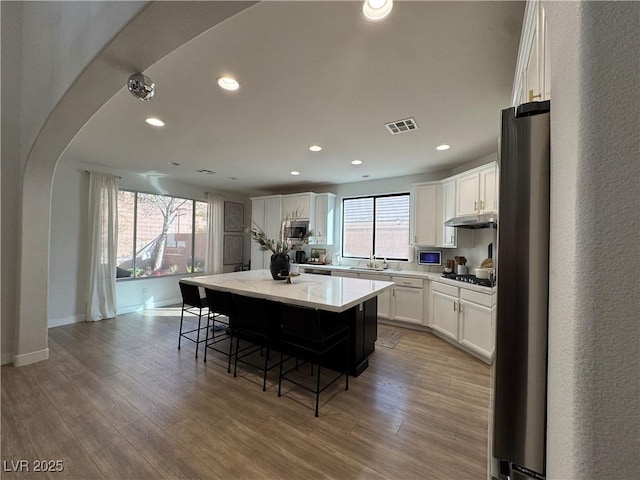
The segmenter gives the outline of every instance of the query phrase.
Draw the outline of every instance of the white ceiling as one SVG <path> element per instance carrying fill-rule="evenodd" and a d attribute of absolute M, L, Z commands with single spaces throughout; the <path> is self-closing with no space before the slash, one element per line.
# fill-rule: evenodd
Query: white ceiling
<path fill-rule="evenodd" d="M 258 3 L 186 44 L 144 72 L 156 83 L 156 97 L 148 103 L 135 99 L 124 86 L 84 127 L 63 154 L 67 158 L 148 174 L 165 175 L 176 180 L 215 189 L 256 193 L 308 188 L 313 184 L 336 184 L 448 169 L 496 151 L 500 110 L 509 104 L 525 2 L 396 2 L 390 16 L 381 22 L 369 22 L 361 15 L 361 2 L 269 2 Z M 413 116 L 420 129 L 392 137 L 383 124 Z M 220 90 L 215 80 L 222 74 L 232 74 L 242 85 L 236 93 Z M 162 129 L 149 126 L 143 120 L 154 115 L 167 123 Z M 311 143 L 325 147 L 319 154 L 307 150 Z M 449 151 L 434 150 L 441 142 L 453 145 Z M 211 175 L 195 173 L 200 168 L 217 172 Z M 349 163 L 356 158 L 365 162 L 358 167 Z M 301 171 L 300 177 L 290 176 L 291 169 Z M 179 168 L 167 162 L 180 162 Z"/>

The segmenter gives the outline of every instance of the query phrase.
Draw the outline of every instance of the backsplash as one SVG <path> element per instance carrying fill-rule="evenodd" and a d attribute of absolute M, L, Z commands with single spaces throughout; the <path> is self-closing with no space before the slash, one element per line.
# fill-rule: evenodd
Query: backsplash
<path fill-rule="evenodd" d="M 472 231 L 473 237 L 473 247 L 451 249 L 447 248 L 437 249 L 442 251 L 442 259 L 443 265 L 439 266 L 425 266 L 416 264 L 415 259 L 403 262 L 393 261 L 388 261 L 388 268 L 438 273 L 442 273 L 447 259 L 452 259 L 456 256 L 463 256 L 467 258 L 467 265 L 469 268 L 469 273 L 473 273 L 472 269 L 479 267 L 482 261 L 488 257 L 488 245 L 493 242 L 494 254 L 494 259 L 497 244 L 496 229 L 490 228 L 483 228 Z M 331 261 L 333 253 L 340 253 L 340 245 L 318 245 L 317 248 L 321 248 L 326 249 L 327 255 L 327 262 Z M 365 266 L 369 259 L 347 259 L 343 258 L 340 265 L 355 266 Z M 311 249 L 317 246 L 313 246 L 305 245 L 304 249 L 308 257 Z"/>

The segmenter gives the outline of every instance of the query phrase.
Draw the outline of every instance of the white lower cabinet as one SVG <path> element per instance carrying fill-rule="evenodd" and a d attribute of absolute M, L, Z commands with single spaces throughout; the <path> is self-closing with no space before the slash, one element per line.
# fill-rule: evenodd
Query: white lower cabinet
<path fill-rule="evenodd" d="M 482 355 L 488 357 L 492 357 L 494 347 L 492 309 L 488 307 L 462 300 L 459 302 L 460 316 L 460 343 Z"/>
<path fill-rule="evenodd" d="M 492 293 L 486 293 L 436 282 L 432 283 L 432 310 L 431 327 L 437 333 L 457 343 L 486 361 L 491 362 L 494 356 L 495 344 L 495 305 L 496 295 Z"/>
<path fill-rule="evenodd" d="M 457 341 L 458 337 L 458 324 L 457 301 L 457 296 L 453 297 L 437 291 L 432 291 L 432 320 L 431 327 L 438 332 Z"/>
<path fill-rule="evenodd" d="M 391 277 L 391 280 L 397 284 L 392 287 L 391 312 L 391 320 L 407 322 L 422 325 L 424 316 L 423 299 L 423 279 L 400 277 Z"/>
<path fill-rule="evenodd" d="M 392 290 L 390 289 L 381 293 L 378 297 L 378 302 L 377 306 L 378 310 L 378 318 L 389 319 L 390 317 L 391 294 Z M 391 276 L 360 273 L 359 278 L 371 280 L 387 281 L 391 281 Z"/>

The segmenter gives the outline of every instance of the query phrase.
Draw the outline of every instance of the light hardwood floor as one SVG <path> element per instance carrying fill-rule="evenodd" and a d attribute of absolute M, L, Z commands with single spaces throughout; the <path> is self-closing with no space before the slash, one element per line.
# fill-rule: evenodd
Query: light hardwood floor
<path fill-rule="evenodd" d="M 50 360 L 24 367 L 2 367 L 1 391 L 2 478 L 145 479 L 173 478 L 240 479 L 485 479 L 489 390 L 489 367 L 430 334 L 408 330 L 395 348 L 377 347 L 367 370 L 359 377 L 351 379 L 348 392 L 341 380 L 321 396 L 320 417 L 314 418 L 312 394 L 285 385 L 282 398 L 276 396 L 277 368 L 270 372 L 267 392 L 261 392 L 259 373 L 242 366 L 238 379 L 226 373 L 226 360 L 210 351 L 207 363 L 194 359 L 194 344 L 185 341 L 181 350 L 176 349 L 180 308 L 165 308 L 122 316 L 116 319 L 58 327 L 49 330 Z M 32 471 L 36 460 L 62 460 L 65 468 L 61 473 L 7 472 L 16 460 L 27 460 Z"/>

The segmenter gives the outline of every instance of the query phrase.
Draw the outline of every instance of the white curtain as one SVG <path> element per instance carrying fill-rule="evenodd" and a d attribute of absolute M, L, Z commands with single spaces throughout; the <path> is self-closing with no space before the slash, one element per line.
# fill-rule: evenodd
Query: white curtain
<path fill-rule="evenodd" d="M 207 255 L 205 269 L 207 274 L 217 274 L 223 272 L 223 240 L 224 218 L 224 199 L 222 195 L 208 193 L 208 232 Z"/>
<path fill-rule="evenodd" d="M 89 204 L 89 284 L 87 311 L 87 319 L 93 321 L 115 317 L 117 308 L 116 293 L 116 280 L 117 222 L 117 177 L 94 173 L 90 173 Z"/>

